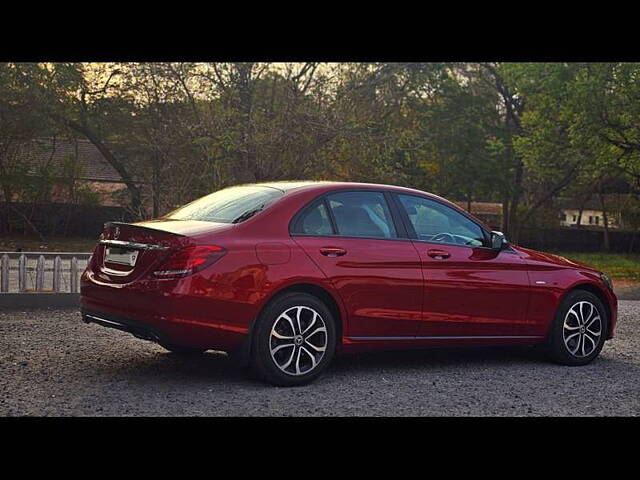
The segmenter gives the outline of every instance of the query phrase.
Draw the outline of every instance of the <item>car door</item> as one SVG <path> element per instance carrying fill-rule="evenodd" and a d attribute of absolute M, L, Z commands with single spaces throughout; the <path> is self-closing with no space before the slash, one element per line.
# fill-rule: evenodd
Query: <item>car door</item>
<path fill-rule="evenodd" d="M 510 247 L 499 252 L 488 247 L 489 233 L 463 213 L 437 200 L 416 195 L 397 194 L 396 198 L 407 229 L 421 258 L 425 283 L 423 317 L 417 336 L 482 337 L 518 336 L 527 334 L 526 314 L 529 298 L 529 280 L 526 262 Z"/>
<path fill-rule="evenodd" d="M 325 195 L 303 211 L 294 222 L 292 235 L 295 240 L 323 272 L 337 291 L 348 312 L 348 318 L 345 335 L 357 339 L 394 336 L 415 336 L 422 316 L 423 280 L 420 258 L 397 216 L 392 216 L 387 194 L 380 191 L 340 191 Z"/>

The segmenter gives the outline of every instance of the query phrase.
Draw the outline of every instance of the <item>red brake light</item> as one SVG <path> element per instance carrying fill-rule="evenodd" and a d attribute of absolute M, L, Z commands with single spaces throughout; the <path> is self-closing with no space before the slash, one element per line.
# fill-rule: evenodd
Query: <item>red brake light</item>
<path fill-rule="evenodd" d="M 221 258 L 226 254 L 226 250 L 218 246 L 193 246 L 183 248 L 174 253 L 163 262 L 157 270 L 152 273 L 155 277 L 164 279 L 171 278 L 177 278 L 187 276 L 199 271 L 212 264 Z"/>

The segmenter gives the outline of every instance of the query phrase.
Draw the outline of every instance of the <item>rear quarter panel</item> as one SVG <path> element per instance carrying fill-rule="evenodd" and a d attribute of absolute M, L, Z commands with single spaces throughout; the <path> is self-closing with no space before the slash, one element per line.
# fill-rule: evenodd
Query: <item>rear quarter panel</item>
<path fill-rule="evenodd" d="M 200 235 L 194 238 L 195 243 L 220 245 L 227 249 L 227 255 L 184 285 L 185 292 L 193 292 L 194 302 L 201 301 L 205 303 L 215 299 L 217 320 L 231 327 L 241 329 L 246 333 L 263 308 L 272 298 L 285 289 L 298 284 L 309 284 L 322 288 L 333 298 L 339 309 L 344 325 L 346 321 L 344 308 L 336 292 L 324 274 L 290 236 L 288 228 L 290 219 L 306 202 L 318 194 L 313 192 L 288 195 L 272 208 L 236 226 L 223 238 L 216 235 Z"/>

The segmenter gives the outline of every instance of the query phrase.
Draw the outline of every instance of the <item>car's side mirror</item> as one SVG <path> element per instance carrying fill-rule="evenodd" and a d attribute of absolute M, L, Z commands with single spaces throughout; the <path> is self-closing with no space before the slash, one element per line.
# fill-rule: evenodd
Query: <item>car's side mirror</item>
<path fill-rule="evenodd" d="M 502 232 L 492 231 L 491 234 L 491 248 L 495 250 L 499 251 L 505 248 L 508 244 L 507 240 Z"/>

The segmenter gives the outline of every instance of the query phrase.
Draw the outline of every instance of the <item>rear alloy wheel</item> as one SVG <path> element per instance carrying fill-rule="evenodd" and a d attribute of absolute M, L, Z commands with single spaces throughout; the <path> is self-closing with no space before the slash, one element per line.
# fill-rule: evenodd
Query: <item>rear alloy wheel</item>
<path fill-rule="evenodd" d="M 556 362 L 568 365 L 585 365 L 597 357 L 604 345 L 608 324 L 605 308 L 600 300 L 594 295 L 589 292 L 577 290 L 569 294 L 562 303 L 556 315 L 549 339 L 549 346 L 551 358 Z"/>
<path fill-rule="evenodd" d="M 254 368 L 262 378 L 271 383 L 282 386 L 290 386 L 306 384 L 318 377 L 332 358 L 335 347 L 335 329 L 332 315 L 325 305 L 317 298 L 304 293 L 291 293 L 283 296 L 267 307 L 258 320 L 254 336 L 254 349 L 252 360 Z"/>

